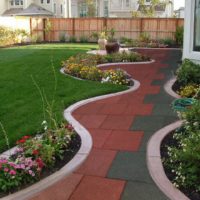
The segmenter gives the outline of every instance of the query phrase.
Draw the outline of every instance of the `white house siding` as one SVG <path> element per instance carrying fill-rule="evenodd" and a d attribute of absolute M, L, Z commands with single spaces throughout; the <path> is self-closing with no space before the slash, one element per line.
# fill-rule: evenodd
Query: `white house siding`
<path fill-rule="evenodd" d="M 7 10 L 7 6 L 8 6 L 7 0 L 0 0 L 1 4 L 0 2 L 0 15 L 1 15 Z"/>

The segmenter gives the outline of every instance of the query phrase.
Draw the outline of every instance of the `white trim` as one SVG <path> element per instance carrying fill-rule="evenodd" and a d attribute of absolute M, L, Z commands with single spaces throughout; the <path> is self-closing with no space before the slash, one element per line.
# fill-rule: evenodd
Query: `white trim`
<path fill-rule="evenodd" d="M 188 58 L 196 61 L 200 61 L 200 52 L 194 51 L 193 52 L 194 38 L 194 16 L 195 4 L 195 0 L 186 0 L 185 5 L 186 3 L 185 12 L 184 30 L 184 42 L 183 55 L 183 59 L 186 58 Z"/>
<path fill-rule="evenodd" d="M 150 139 L 147 146 L 147 163 L 148 169 L 152 178 L 156 184 L 160 189 L 169 199 L 174 200 L 188 200 L 190 199 L 183 194 L 183 193 L 173 186 L 173 185 L 169 180 L 166 175 L 163 168 L 160 152 L 160 146 L 162 141 L 168 134 L 182 125 L 182 121 L 178 121 L 166 126 L 155 133 Z"/>

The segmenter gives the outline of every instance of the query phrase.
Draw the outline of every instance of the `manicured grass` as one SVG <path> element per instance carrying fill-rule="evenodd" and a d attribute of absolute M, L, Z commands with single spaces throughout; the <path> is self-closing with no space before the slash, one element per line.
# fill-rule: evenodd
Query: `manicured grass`
<path fill-rule="evenodd" d="M 19 47 L 0 49 L 0 120 L 3 124 L 7 132 L 12 147 L 15 143 L 15 141 L 24 135 L 35 135 L 41 128 L 41 122 L 43 121 L 42 102 L 38 91 L 34 85 L 31 76 L 33 76 L 41 89 L 45 91 L 48 100 L 51 101 L 53 96 L 54 80 L 52 65 L 54 66 L 56 72 L 57 82 L 57 90 L 55 96 L 55 112 L 59 122 L 63 121 L 63 109 L 80 100 L 99 95 L 123 90 L 127 87 L 123 86 L 119 86 L 108 84 L 102 84 L 97 82 L 85 81 L 81 81 L 62 75 L 59 71 L 61 66 L 60 63 L 67 58 L 72 55 L 86 51 L 98 47 L 95 45 L 81 44 L 43 44 L 41 45 L 34 45 Z M 6 146 L 2 131 L 0 129 L 0 151 L 5 150 Z"/>

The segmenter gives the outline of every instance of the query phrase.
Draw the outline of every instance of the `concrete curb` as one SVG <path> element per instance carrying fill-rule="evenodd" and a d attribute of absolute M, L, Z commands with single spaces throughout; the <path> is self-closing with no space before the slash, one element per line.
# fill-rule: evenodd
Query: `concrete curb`
<path fill-rule="evenodd" d="M 72 105 L 65 110 L 64 111 L 64 116 L 67 121 L 72 124 L 75 130 L 79 135 L 81 138 L 81 142 L 82 142 L 81 146 L 79 150 L 72 160 L 66 165 L 58 171 L 42 180 L 25 189 L 15 193 L 2 198 L 0 199 L 5 200 L 26 200 L 31 198 L 43 190 L 49 187 L 60 180 L 64 178 L 70 174 L 78 168 L 85 160 L 89 154 L 92 148 L 92 139 L 90 134 L 87 129 L 86 129 L 72 116 L 72 112 L 78 108 L 82 106 L 95 101 L 104 99 L 132 92 L 136 90 L 140 87 L 140 85 L 139 81 L 132 79 L 134 81 L 134 85 L 127 90 L 112 94 L 105 95 L 83 100 Z M 8 151 L 5 153 L 8 154 Z"/>
<path fill-rule="evenodd" d="M 190 199 L 183 194 L 183 193 L 173 186 L 173 185 L 169 180 L 166 175 L 164 171 L 161 159 L 160 151 L 160 147 L 161 143 L 165 136 L 167 136 L 169 133 L 182 125 L 182 121 L 178 121 L 176 122 L 171 124 L 161 129 L 154 134 L 150 139 L 147 146 L 147 163 L 148 169 L 152 178 L 156 184 L 165 195 L 172 200 L 188 200 Z"/>
<path fill-rule="evenodd" d="M 171 96 L 175 98 L 181 98 L 181 96 L 174 92 L 172 89 L 173 84 L 176 82 L 176 77 L 175 77 L 171 79 L 170 79 L 164 86 L 165 91 Z"/>

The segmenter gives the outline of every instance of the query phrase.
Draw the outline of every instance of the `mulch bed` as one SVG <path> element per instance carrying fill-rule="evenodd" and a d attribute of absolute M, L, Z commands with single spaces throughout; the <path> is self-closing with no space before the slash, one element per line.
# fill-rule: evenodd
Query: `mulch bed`
<path fill-rule="evenodd" d="M 64 156 L 63 160 L 57 159 L 55 163 L 55 166 L 51 169 L 44 168 L 41 174 L 41 179 L 43 179 L 54 173 L 59 170 L 67 164 L 76 154 L 79 150 L 81 145 L 81 139 L 79 135 L 77 134 L 75 134 L 72 138 L 72 139 L 69 145 L 67 150 L 65 151 L 63 156 Z M 7 193 L 0 193 L 0 198 L 4 197 L 9 194 Z M 21 187 L 21 190 L 26 188 L 32 185 L 33 184 L 31 184 Z M 11 193 L 16 193 L 14 192 L 20 191 L 16 189 L 16 190 L 11 191 Z M 36 181 L 35 183 L 37 183 Z"/>
<path fill-rule="evenodd" d="M 174 139 L 173 138 L 174 131 L 172 132 L 166 136 L 162 142 L 160 152 L 161 150 L 161 156 L 162 160 L 164 160 L 168 158 L 169 158 L 168 153 L 167 146 L 177 146 L 177 141 Z M 185 194 L 189 199 L 194 200 L 200 200 L 200 192 L 196 192 L 191 188 L 179 188 L 179 190 Z M 175 174 L 171 172 L 171 169 L 170 169 L 163 164 L 164 170 L 166 174 L 166 175 L 171 182 L 175 176 Z"/>

